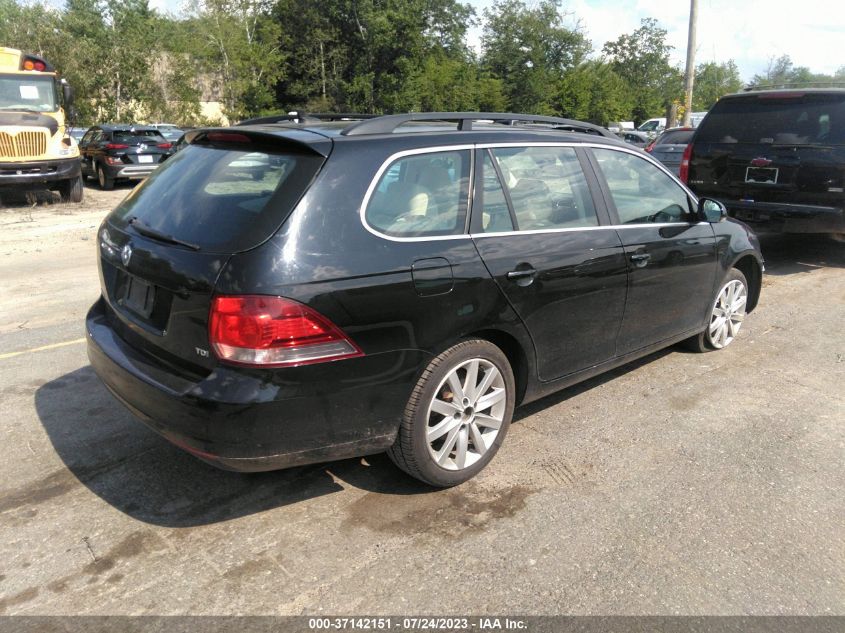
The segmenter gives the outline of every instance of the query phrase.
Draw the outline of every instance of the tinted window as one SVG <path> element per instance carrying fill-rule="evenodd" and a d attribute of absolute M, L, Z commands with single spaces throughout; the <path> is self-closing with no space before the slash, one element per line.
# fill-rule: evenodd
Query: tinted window
<path fill-rule="evenodd" d="M 489 152 L 484 151 L 484 156 L 482 174 L 482 192 L 479 200 L 482 213 L 482 232 L 490 233 L 495 232 L 512 231 L 514 228 L 506 198 Z"/>
<path fill-rule="evenodd" d="M 366 209 L 365 216 L 369 225 L 388 235 L 405 237 L 451 235 L 464 233 L 468 192 L 469 150 L 416 154 L 398 159 L 389 166 L 378 182 Z"/>
<path fill-rule="evenodd" d="M 135 215 L 148 226 L 178 239 L 198 245 L 203 250 L 217 252 L 235 252 L 253 247 L 271 235 L 279 227 L 300 197 L 322 163 L 322 157 L 307 154 L 287 153 L 265 149 L 258 151 L 233 150 L 201 145 L 190 145 L 169 159 L 123 201 L 115 211 L 113 220 L 127 220 Z"/>
<path fill-rule="evenodd" d="M 689 201 L 685 191 L 672 179 L 657 167 L 645 159 L 625 152 L 603 149 L 592 149 L 607 183 L 619 216 L 620 222 L 624 224 L 656 222 L 656 223 L 686 221 L 690 219 Z"/>
<path fill-rule="evenodd" d="M 715 143 L 793 144 L 845 144 L 845 96 L 839 95 L 807 94 L 799 97 L 782 98 L 768 98 L 756 97 L 724 99 L 716 104 L 699 126 L 696 142 Z"/>
<path fill-rule="evenodd" d="M 113 141 L 129 144 L 154 143 L 165 142 L 165 138 L 156 130 L 145 130 L 127 131 L 118 130 L 113 132 Z"/>
<path fill-rule="evenodd" d="M 519 148 L 499 148 L 492 150 L 500 168 L 511 199 L 518 230 L 530 230 L 550 228 L 573 228 L 599 225 L 585 177 L 574 149 L 570 147 L 523 147 Z"/>
<path fill-rule="evenodd" d="M 688 144 L 692 138 L 695 130 L 678 130 L 664 133 L 656 143 L 656 145 L 669 144 Z"/>

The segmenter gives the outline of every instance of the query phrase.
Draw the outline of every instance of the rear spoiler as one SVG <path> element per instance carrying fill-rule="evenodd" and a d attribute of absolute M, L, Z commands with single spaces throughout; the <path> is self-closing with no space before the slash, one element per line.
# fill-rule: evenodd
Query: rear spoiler
<path fill-rule="evenodd" d="M 185 132 L 185 139 L 188 144 L 230 144 L 241 151 L 249 151 L 250 146 L 254 144 L 256 150 L 270 146 L 282 147 L 286 146 L 301 151 L 316 154 L 325 158 L 332 150 L 332 141 L 328 137 L 306 130 L 292 128 L 264 129 L 252 129 L 248 127 L 201 128 Z"/>

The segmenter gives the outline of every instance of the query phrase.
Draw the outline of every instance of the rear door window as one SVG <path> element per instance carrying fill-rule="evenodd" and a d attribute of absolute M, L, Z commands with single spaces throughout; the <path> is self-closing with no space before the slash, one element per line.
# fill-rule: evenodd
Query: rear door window
<path fill-rule="evenodd" d="M 491 150 L 501 173 L 510 198 L 517 230 L 534 230 L 598 226 L 598 220 L 586 180 L 574 148 L 570 147 L 530 147 L 496 148 Z M 507 226 L 498 206 L 488 208 L 487 174 L 485 169 L 485 201 L 484 212 L 490 216 L 487 231 L 492 227 Z"/>
<path fill-rule="evenodd" d="M 845 144 L 845 95 L 807 94 L 785 97 L 760 96 L 725 99 L 718 102 L 699 126 L 696 142 L 733 144 L 737 143 L 786 145 Z"/>
<path fill-rule="evenodd" d="M 626 224 L 686 222 L 691 220 L 689 199 L 684 189 L 660 169 L 645 159 L 626 152 L 594 148 L 593 151 L 609 189 L 621 223 Z"/>
<path fill-rule="evenodd" d="M 470 158 L 470 150 L 456 150 L 411 155 L 397 159 L 383 172 L 369 200 L 365 213 L 366 222 L 375 229 L 387 235 L 400 237 L 446 236 L 465 233 L 468 193 Z"/>
<path fill-rule="evenodd" d="M 309 153 L 263 148 L 253 151 L 204 145 L 189 145 L 169 159 L 123 201 L 113 214 L 113 221 L 127 221 L 134 216 L 151 228 L 180 240 L 197 245 L 204 252 L 236 252 L 252 248 L 271 236 L 282 223 L 306 189 L 323 162 L 323 158 Z"/>

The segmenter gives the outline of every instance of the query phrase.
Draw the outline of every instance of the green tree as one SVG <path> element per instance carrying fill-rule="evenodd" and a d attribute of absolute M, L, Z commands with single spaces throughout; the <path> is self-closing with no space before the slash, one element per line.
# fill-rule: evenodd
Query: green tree
<path fill-rule="evenodd" d="M 557 110 L 565 117 L 588 121 L 604 126 L 613 121 L 626 120 L 630 117 L 633 106 L 633 99 L 626 81 L 616 73 L 608 63 L 598 60 L 589 60 L 567 73 L 561 81 L 556 102 Z"/>
<path fill-rule="evenodd" d="M 582 62 L 590 50 L 589 41 L 577 29 L 567 27 L 559 0 L 542 0 L 529 6 L 521 0 L 500 0 L 484 12 L 486 20 L 481 40 L 483 69 L 503 82 L 509 106 L 512 110 L 548 114 L 555 113 L 554 102 L 559 82 L 567 71 Z"/>
<path fill-rule="evenodd" d="M 283 75 L 284 55 L 280 48 L 281 25 L 271 17 L 268 0 L 194 0 L 191 25 L 199 35 L 190 52 L 200 61 L 200 69 L 213 71 L 220 79 L 225 116 L 236 120 L 261 113 L 275 106 L 274 86 Z"/>
<path fill-rule="evenodd" d="M 643 18 L 640 27 L 630 34 L 624 34 L 614 41 L 605 43 L 603 51 L 615 72 L 626 79 L 633 98 L 633 117 L 637 124 L 651 117 L 661 116 L 672 101 L 680 98 L 682 91 L 682 76 L 679 70 L 670 64 L 669 57 L 672 47 L 666 41 L 667 31 L 659 26 L 654 18 Z"/>
<path fill-rule="evenodd" d="M 705 111 L 710 109 L 721 96 L 739 91 L 742 87 L 742 83 L 737 66 L 732 59 L 724 63 L 708 62 L 698 65 L 695 72 L 693 99 L 693 111 Z"/>

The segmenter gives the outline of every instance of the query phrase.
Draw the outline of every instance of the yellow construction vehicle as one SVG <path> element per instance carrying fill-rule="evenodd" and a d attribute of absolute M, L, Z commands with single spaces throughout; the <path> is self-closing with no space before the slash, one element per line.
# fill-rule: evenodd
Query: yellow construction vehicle
<path fill-rule="evenodd" d="M 23 190 L 44 189 L 58 190 L 63 201 L 80 202 L 83 196 L 83 190 L 78 147 L 68 134 L 67 121 L 73 98 L 72 89 L 66 81 L 59 78 L 52 65 L 44 59 L 15 49 L 0 47 L 0 191 L 11 189 Z"/>

